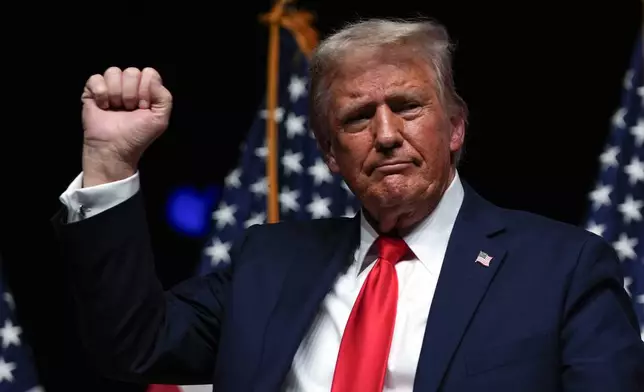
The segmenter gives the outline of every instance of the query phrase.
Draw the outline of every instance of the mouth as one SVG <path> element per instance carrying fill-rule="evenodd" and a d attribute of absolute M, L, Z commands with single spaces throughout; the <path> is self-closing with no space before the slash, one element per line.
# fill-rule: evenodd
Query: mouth
<path fill-rule="evenodd" d="M 398 160 L 394 161 L 384 162 L 377 165 L 374 169 L 374 171 L 379 172 L 383 174 L 392 174 L 399 173 L 413 166 L 413 162 L 409 160 Z"/>

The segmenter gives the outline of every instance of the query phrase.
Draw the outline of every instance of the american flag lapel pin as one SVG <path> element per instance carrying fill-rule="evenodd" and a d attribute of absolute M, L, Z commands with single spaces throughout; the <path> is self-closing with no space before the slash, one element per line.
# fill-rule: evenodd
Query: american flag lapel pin
<path fill-rule="evenodd" d="M 489 267 L 489 265 L 493 257 L 482 251 L 480 251 L 475 261 L 476 263 L 480 263 L 482 265 L 486 267 Z"/>

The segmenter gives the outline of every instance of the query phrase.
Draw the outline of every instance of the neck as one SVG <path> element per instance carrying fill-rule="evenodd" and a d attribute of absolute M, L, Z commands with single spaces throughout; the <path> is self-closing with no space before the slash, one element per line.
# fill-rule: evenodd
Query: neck
<path fill-rule="evenodd" d="M 427 197 L 415 203 L 404 203 L 404 205 L 395 206 L 377 210 L 375 213 L 365 208 L 363 210 L 367 222 L 380 234 L 403 236 L 414 228 L 419 223 L 432 213 L 439 203 L 447 189 L 455 177 L 455 171 L 451 169 L 448 180 L 442 188 L 429 192 Z"/>

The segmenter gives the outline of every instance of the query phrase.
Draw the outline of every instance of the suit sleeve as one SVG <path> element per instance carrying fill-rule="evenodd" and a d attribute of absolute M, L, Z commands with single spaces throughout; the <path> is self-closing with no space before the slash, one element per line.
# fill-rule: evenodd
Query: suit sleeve
<path fill-rule="evenodd" d="M 644 387 L 644 343 L 641 339 L 638 325 L 632 304 L 623 286 L 623 278 L 620 263 L 613 249 L 600 238 L 594 236 L 586 242 L 579 256 L 571 281 L 565 305 L 561 341 L 562 346 L 563 390 L 567 392 L 578 391 L 590 392 L 599 391 L 641 392 Z"/>
<path fill-rule="evenodd" d="M 216 360 L 219 338 L 232 271 L 228 269 L 203 277 L 192 278 L 168 291 L 164 291 L 155 273 L 153 253 L 149 237 L 142 196 L 139 191 L 134 196 L 95 216 L 72 223 L 66 223 L 66 211 L 62 210 L 52 219 L 69 269 L 74 299 L 78 310 L 81 338 L 90 357 L 102 373 L 109 377 L 129 382 L 179 384 L 210 384 Z"/>

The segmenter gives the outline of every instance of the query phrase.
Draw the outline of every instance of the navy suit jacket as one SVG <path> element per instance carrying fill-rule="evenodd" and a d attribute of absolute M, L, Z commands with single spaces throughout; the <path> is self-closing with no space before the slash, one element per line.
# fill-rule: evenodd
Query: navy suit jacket
<path fill-rule="evenodd" d="M 63 210 L 53 218 L 73 280 L 83 340 L 92 360 L 109 377 L 146 383 L 213 384 L 215 392 L 279 392 L 299 344 L 311 325 L 319 305 L 341 271 L 350 264 L 359 237 L 359 218 L 343 218 L 253 226 L 232 250 L 232 267 L 205 277 L 193 278 L 165 292 L 156 276 L 141 194 L 125 202 L 96 216 L 77 223 L 65 224 Z M 415 391 L 471 392 L 476 391 L 506 391 L 539 392 L 562 391 L 640 392 L 644 390 L 644 348 L 632 308 L 624 288 L 619 262 L 610 246 L 599 237 L 584 230 L 523 212 L 501 209 L 482 199 L 465 183 L 465 199 L 454 226 L 429 315 L 415 382 Z M 474 261 L 481 250 L 494 257 L 488 268 Z"/>

